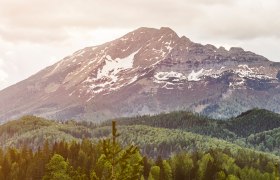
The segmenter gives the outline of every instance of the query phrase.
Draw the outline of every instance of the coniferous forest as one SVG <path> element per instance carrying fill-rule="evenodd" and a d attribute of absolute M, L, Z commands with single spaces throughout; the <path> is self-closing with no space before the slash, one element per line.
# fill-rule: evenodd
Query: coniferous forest
<path fill-rule="evenodd" d="M 117 119 L 117 129 L 111 126 L 111 121 L 98 124 L 72 121 L 58 122 L 33 116 L 25 116 L 17 120 L 9 122 L 0 126 L 0 143 L 2 147 L 0 151 L 0 180 L 35 180 L 39 179 L 50 180 L 72 179 L 83 180 L 108 180 L 112 179 L 121 180 L 126 179 L 139 180 L 192 180 L 214 180 L 218 179 L 225 180 L 235 179 L 248 180 L 269 179 L 273 180 L 278 179 L 279 165 L 279 144 L 277 140 L 280 123 L 279 115 L 265 110 L 253 109 L 235 118 L 224 120 L 216 120 L 188 112 L 181 111 L 153 116 L 142 116 L 131 118 L 123 118 Z M 261 125 L 265 122 L 266 126 Z"/>
<path fill-rule="evenodd" d="M 18 148 L 10 148 L 0 151 L 0 162 L 1 168 L 0 175 L 0 179 L 11 180 L 35 180 L 39 179 L 50 180 L 73 180 L 103 180 L 116 179 L 121 180 L 125 179 L 132 180 L 142 179 L 155 180 L 182 180 L 197 179 L 201 180 L 216 179 L 222 180 L 231 179 L 229 180 L 241 179 L 248 180 L 269 179 L 274 180 L 277 175 L 277 166 L 275 166 L 276 161 L 262 154 L 259 154 L 252 151 L 241 150 L 236 154 L 232 154 L 229 150 L 213 149 L 206 152 L 197 151 L 192 153 L 182 152 L 174 154 L 171 157 L 164 159 L 160 156 L 156 158 L 150 158 L 143 155 L 136 146 L 121 147 L 117 142 L 114 146 L 110 140 L 105 140 L 94 143 L 88 140 L 84 140 L 79 143 L 75 141 L 70 142 L 62 141 L 56 143 L 51 147 L 47 140 L 43 146 L 35 151 L 25 146 Z M 114 174 L 112 174 L 112 166 L 114 166 Z"/>

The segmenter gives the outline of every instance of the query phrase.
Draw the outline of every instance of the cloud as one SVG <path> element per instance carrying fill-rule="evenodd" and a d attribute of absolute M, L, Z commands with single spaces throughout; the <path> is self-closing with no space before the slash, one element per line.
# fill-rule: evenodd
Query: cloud
<path fill-rule="evenodd" d="M 22 41 L 29 42 L 40 43 L 59 42 L 64 41 L 69 38 L 69 36 L 60 30 L 55 32 L 51 31 L 53 30 L 35 29 L 30 29 L 22 28 L 18 27 L 14 28 L 0 27 L 0 37 L 4 40 L 11 42 L 17 42 L 19 41 L 24 42 Z"/>
<path fill-rule="evenodd" d="M 154 27 L 167 26 L 179 24 L 183 22 L 185 25 L 194 20 L 201 13 L 195 4 L 208 3 L 218 0 L 197 1 L 193 0 L 189 1 L 180 0 L 175 3 L 169 0 L 159 0 L 149 1 L 137 0 L 133 1 L 127 0 L 118 1 L 112 0 L 108 0 L 104 1 L 100 0 L 86 0 L 82 1 L 72 0 L 62 0 L 58 2 L 53 0 L 30 0 L 26 1 L 18 0 L 10 0 L 12 1 L 0 2 L 0 20 L 1 24 L 0 29 L 0 36 L 4 39 L 12 42 L 19 41 L 27 41 L 36 42 L 40 41 L 44 42 L 57 41 L 62 41 L 70 38 L 67 34 L 68 29 L 78 28 L 85 32 L 86 29 L 107 28 L 137 28 L 141 26 L 149 26 Z"/>
<path fill-rule="evenodd" d="M 8 74 L 2 69 L 4 65 L 4 62 L 1 58 L 0 61 L 0 83 L 2 83 L 6 82 L 7 78 L 8 78 Z"/>
<path fill-rule="evenodd" d="M 26 1 L 20 0 L 9 0 L 11 1 L 0 2 L 0 32 L 2 39 L 12 42 L 20 41 L 41 42 L 60 42 L 71 38 L 67 33 L 72 29 L 79 28 L 81 33 L 98 28 L 121 28 L 132 29 L 142 26 L 149 26 L 154 27 L 169 26 L 177 30 L 181 29 L 188 33 L 196 32 L 202 36 L 208 37 L 212 36 L 216 37 L 223 36 L 230 38 L 245 39 L 250 39 L 262 36 L 263 37 L 273 36 L 280 37 L 280 18 L 280 2 L 277 0 L 269 0 L 265 1 L 259 0 L 180 0 L 155 0 L 151 1 L 145 0 L 124 0 L 120 1 L 110 0 L 85 0 L 81 1 L 75 0 L 60 0 L 59 2 L 54 0 L 30 0 Z"/>
<path fill-rule="evenodd" d="M 5 82 L 7 80 L 8 76 L 8 74 L 2 70 L 0 68 L 0 82 Z"/>
<path fill-rule="evenodd" d="M 0 61 L 0 68 L 3 66 L 4 62 L 1 58 Z"/>
<path fill-rule="evenodd" d="M 207 20 L 202 19 L 198 20 L 195 24 L 196 29 L 207 29 L 207 31 L 203 31 L 204 36 L 211 36 L 215 37 L 222 36 L 229 38 L 236 39 L 252 39 L 262 37 L 273 37 L 280 38 L 280 19 L 275 17 L 280 17 L 280 1 L 272 0 L 267 1 L 267 3 L 263 3 L 263 1 L 257 0 L 252 3 L 248 0 L 243 0 L 242 2 L 237 0 L 235 4 L 231 4 L 230 6 L 225 6 L 222 8 L 219 6 L 214 6 L 209 9 L 205 8 L 204 12 Z"/>

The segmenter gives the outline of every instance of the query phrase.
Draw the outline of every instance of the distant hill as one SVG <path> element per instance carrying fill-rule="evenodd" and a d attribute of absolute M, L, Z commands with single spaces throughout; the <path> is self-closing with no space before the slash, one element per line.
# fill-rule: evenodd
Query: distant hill
<path fill-rule="evenodd" d="M 280 127 L 280 115 L 276 113 L 267 110 L 261 109 L 253 109 L 248 111 L 247 111 L 225 123 L 226 125 L 225 127 L 229 130 L 241 136 L 245 137 L 251 135 L 249 134 L 253 134 L 265 131 L 272 130 L 272 129 Z"/>
<path fill-rule="evenodd" d="M 225 149 L 229 149 L 236 152 L 239 148 L 254 148 L 261 151 L 268 152 L 280 155 L 280 144 L 278 144 L 280 124 L 280 118 L 278 114 L 262 109 L 254 109 L 226 121 L 217 120 L 189 112 L 181 111 L 151 116 L 140 116 L 132 118 L 125 118 L 117 119 L 118 128 L 121 135 L 119 140 L 123 144 L 138 144 L 144 152 L 150 156 L 154 156 L 159 153 L 164 156 L 168 156 L 173 152 L 178 152 L 182 150 L 193 151 L 197 149 L 206 151 L 213 147 Z M 111 122 L 107 121 L 101 124 L 97 124 L 86 122 L 78 122 L 72 121 L 60 122 L 52 121 L 34 116 L 25 116 L 17 120 L 9 122 L 0 126 L 0 145 L 4 147 L 13 146 L 20 146 L 25 144 L 37 149 L 45 139 L 52 143 L 62 140 L 70 141 L 75 140 L 79 141 L 83 138 L 88 138 L 97 141 L 105 137 L 109 137 L 111 132 Z"/>
<path fill-rule="evenodd" d="M 122 125 L 131 125 L 138 124 L 151 126 L 156 127 L 160 127 L 172 129 L 181 129 L 201 134 L 206 135 L 222 138 L 231 137 L 246 137 L 253 134 L 274 129 L 280 127 L 280 115 L 271 111 L 263 109 L 255 109 L 257 108 L 241 113 L 239 116 L 225 120 L 217 120 L 204 116 L 190 112 L 182 111 L 156 115 L 154 116 L 141 116 L 130 118 L 122 118 L 118 119 L 118 123 Z M 109 124 L 105 122 L 104 124 Z"/>

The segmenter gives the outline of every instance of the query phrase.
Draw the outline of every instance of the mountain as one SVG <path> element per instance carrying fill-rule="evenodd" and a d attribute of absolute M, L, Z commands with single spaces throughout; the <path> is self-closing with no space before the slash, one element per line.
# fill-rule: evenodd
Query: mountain
<path fill-rule="evenodd" d="M 100 121 L 110 118 L 167 112 L 177 110 L 188 110 L 193 111 L 216 118 L 228 118 L 255 107 L 268 109 L 280 113 L 280 82 L 280 63 L 272 62 L 262 56 L 235 47 L 228 50 L 222 47 L 218 48 L 212 45 L 203 45 L 193 42 L 184 36 L 180 37 L 170 28 L 140 28 L 113 41 L 97 46 L 84 48 L 65 58 L 53 65 L 44 69 L 27 79 L 0 91 L 0 120 L 3 122 L 9 119 L 14 119 L 26 114 L 31 114 L 49 118 L 64 120 L 69 119 Z"/>

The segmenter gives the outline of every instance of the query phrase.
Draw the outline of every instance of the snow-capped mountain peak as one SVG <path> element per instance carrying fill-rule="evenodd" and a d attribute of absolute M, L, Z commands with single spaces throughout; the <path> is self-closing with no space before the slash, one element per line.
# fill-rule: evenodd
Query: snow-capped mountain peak
<path fill-rule="evenodd" d="M 164 111 L 187 109 L 218 117 L 226 117 L 237 114 L 244 110 L 257 106 L 263 108 L 272 109 L 278 99 L 279 85 L 279 64 L 268 60 L 262 56 L 246 51 L 241 48 L 232 48 L 228 50 L 222 47 L 218 48 L 210 44 L 204 45 L 193 42 L 185 36 L 179 37 L 171 28 L 139 28 L 117 39 L 98 46 L 84 48 L 63 59 L 55 64 L 41 71 L 28 79 L 6 89 L 0 92 L 0 119 L 5 120 L 25 114 L 33 114 L 60 119 L 75 118 L 79 119 L 100 120 L 120 116 L 128 116 L 140 114 L 157 113 Z M 223 109 L 232 107 L 228 102 L 241 102 L 230 111 Z M 249 96 L 243 97 L 247 92 L 253 99 L 242 102 Z M 267 101 L 262 101 L 263 97 Z"/>

